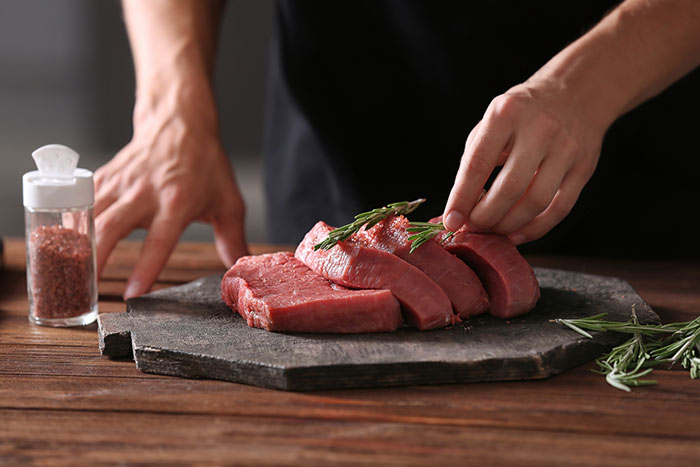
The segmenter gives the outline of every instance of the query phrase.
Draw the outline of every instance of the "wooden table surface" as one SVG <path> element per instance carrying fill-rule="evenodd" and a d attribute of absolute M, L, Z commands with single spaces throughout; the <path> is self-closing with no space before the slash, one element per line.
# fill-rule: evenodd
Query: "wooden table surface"
<path fill-rule="evenodd" d="M 6 239 L 5 267 L 0 276 L 0 464 L 46 463 L 51 464 L 133 464 L 419 465 L 700 465 L 700 380 L 691 380 L 687 372 L 655 370 L 658 386 L 638 388 L 629 394 L 609 387 L 590 363 L 546 380 L 514 382 L 292 393 L 209 380 L 191 380 L 140 373 L 131 360 L 113 361 L 99 354 L 96 327 L 61 329 L 40 327 L 28 323 L 23 239 Z M 666 322 L 692 319 L 700 313 L 700 262 L 620 261 L 579 258 L 530 257 L 531 264 L 626 278 Z M 156 286 L 165 287 L 223 271 L 212 244 L 180 244 Z M 100 285 L 100 312 L 125 311 L 121 297 L 130 268 L 139 252 L 139 244 L 123 242 L 111 258 Z M 281 248 L 253 246 L 255 253 Z"/>

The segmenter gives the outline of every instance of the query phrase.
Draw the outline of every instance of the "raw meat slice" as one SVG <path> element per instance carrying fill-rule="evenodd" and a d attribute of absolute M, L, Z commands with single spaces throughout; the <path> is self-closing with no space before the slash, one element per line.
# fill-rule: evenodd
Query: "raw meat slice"
<path fill-rule="evenodd" d="M 464 227 L 441 244 L 446 250 L 457 255 L 473 268 L 482 281 L 490 299 L 490 314 L 502 318 L 508 318 L 524 314 L 534 308 L 540 296 L 539 284 L 532 268 L 510 240 L 506 236 L 493 233 L 477 233 L 469 232 Z M 440 242 L 448 232 L 444 231 L 438 234 L 435 239 Z M 438 217 L 429 222 L 438 222 L 442 219 Z"/>
<path fill-rule="evenodd" d="M 400 306 L 389 290 L 352 290 L 333 283 L 311 270 L 288 251 L 268 254 L 242 257 L 224 275 L 221 285 L 222 297 L 228 305 L 246 319 L 248 325 L 272 331 L 346 333 L 394 331 L 403 324 Z"/>
<path fill-rule="evenodd" d="M 411 243 L 408 238 L 410 234 L 406 230 L 409 226 L 409 221 L 403 216 L 390 216 L 367 230 L 363 230 L 357 233 L 357 238 L 369 246 L 393 254 L 415 266 L 425 273 L 441 287 L 450 300 L 456 313 L 461 317 L 465 318 L 485 312 L 489 306 L 488 296 L 480 280 L 472 269 L 463 261 L 443 248 L 434 240 L 428 241 L 410 253 Z"/>
<path fill-rule="evenodd" d="M 455 323 L 455 318 L 450 301 L 442 289 L 424 273 L 414 266 L 392 254 L 362 245 L 362 243 L 351 239 L 337 244 L 329 250 L 321 249 L 314 251 L 313 246 L 325 239 L 332 228 L 320 220 L 306 235 L 294 253 L 297 258 L 316 272 L 333 282 L 349 287 L 368 289 L 389 289 L 402 305 L 405 321 L 422 331 L 442 327 Z"/>

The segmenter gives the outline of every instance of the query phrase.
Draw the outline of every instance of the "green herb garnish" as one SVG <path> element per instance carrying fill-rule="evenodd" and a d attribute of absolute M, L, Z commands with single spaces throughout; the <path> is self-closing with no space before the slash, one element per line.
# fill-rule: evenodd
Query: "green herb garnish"
<path fill-rule="evenodd" d="M 408 238 L 412 243 L 409 253 L 411 253 L 417 248 L 432 238 L 440 232 L 446 230 L 446 228 L 442 222 L 433 223 L 427 222 L 411 222 L 407 231 L 413 234 Z M 454 235 L 455 232 L 451 231 L 440 241 L 441 244 Z M 477 201 L 477 203 L 481 201 L 486 194 L 486 190 L 483 189 Z"/>
<path fill-rule="evenodd" d="M 367 230 L 372 227 L 382 220 L 392 215 L 405 215 L 415 210 L 415 209 L 426 200 L 422 198 L 412 201 L 405 201 L 388 204 L 384 207 L 361 213 L 356 215 L 353 222 L 337 228 L 329 232 L 327 238 L 314 246 L 314 250 L 323 249 L 328 250 L 337 244 L 337 242 L 346 240 L 352 235 L 360 230 L 364 225 Z"/>
<path fill-rule="evenodd" d="M 604 332 L 608 331 L 633 334 L 631 338 L 613 349 L 608 353 L 596 360 L 599 369 L 594 372 L 605 375 L 607 383 L 620 390 L 631 391 L 630 386 L 656 385 L 654 380 L 640 379 L 652 372 L 652 367 L 663 364 L 673 365 L 678 364 L 689 371 L 691 379 L 700 379 L 700 317 L 691 321 L 661 325 L 653 324 L 640 324 L 633 307 L 631 319 L 626 322 L 604 321 L 605 313 L 581 319 L 556 319 L 551 321 L 564 325 L 587 338 L 593 338 L 586 330 Z"/>
<path fill-rule="evenodd" d="M 446 230 L 445 225 L 441 222 L 437 223 L 423 222 L 411 222 L 410 227 L 406 228 L 407 232 L 412 233 L 407 239 L 412 242 L 409 253 L 413 253 L 414 250 L 432 238 L 440 232 Z M 456 232 L 450 232 L 439 242 L 442 243 L 452 236 Z"/>

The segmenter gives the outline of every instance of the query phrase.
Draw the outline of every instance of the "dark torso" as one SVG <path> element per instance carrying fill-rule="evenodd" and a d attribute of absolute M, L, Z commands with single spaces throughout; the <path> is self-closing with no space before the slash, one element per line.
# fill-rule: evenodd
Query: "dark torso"
<path fill-rule="evenodd" d="M 614 5 L 610 1 L 551 2 L 379 1 L 328 2 L 278 1 L 276 32 L 271 53 L 265 149 L 269 241 L 296 243 L 319 218 L 335 226 L 350 222 L 355 213 L 391 202 L 425 197 L 429 200 L 411 218 L 423 221 L 440 214 L 449 194 L 468 133 L 479 120 L 492 98 L 526 79 L 556 53 L 591 27 Z M 578 254 L 666 256 L 685 253 L 675 242 L 671 248 L 648 244 L 659 235 L 673 232 L 678 242 L 685 242 L 696 257 L 700 256 L 691 231 L 693 204 L 699 202 L 698 189 L 685 169 L 698 169 L 698 151 L 692 147 L 691 137 L 696 131 L 697 119 L 684 117 L 677 110 L 700 104 L 695 86 L 700 78 L 696 72 L 615 123 L 605 139 L 599 168 L 571 214 L 545 238 L 522 247 L 524 251 Z"/>

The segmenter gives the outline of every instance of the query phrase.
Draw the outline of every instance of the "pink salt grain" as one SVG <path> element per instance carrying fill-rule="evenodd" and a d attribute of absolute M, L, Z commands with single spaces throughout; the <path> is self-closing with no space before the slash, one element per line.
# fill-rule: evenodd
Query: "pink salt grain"
<path fill-rule="evenodd" d="M 67 229 L 60 226 L 44 226 L 37 227 L 32 233 L 29 244 L 29 265 L 34 317 L 51 319 L 76 317 L 88 312 L 91 304 L 91 277 L 93 269 L 91 242 L 88 236 L 71 229 Z"/>

